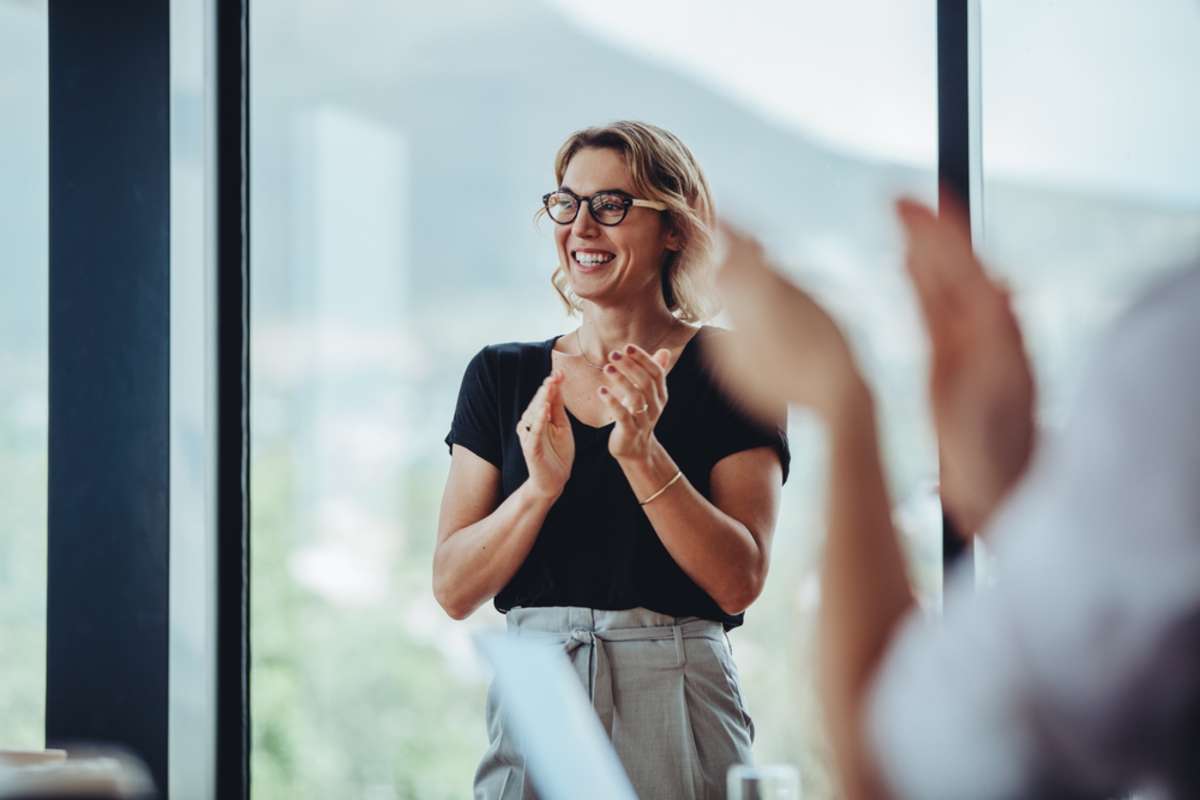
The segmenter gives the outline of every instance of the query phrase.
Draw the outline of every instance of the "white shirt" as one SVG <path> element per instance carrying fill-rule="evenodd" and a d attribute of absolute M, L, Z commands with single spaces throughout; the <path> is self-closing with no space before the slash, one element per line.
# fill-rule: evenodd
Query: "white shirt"
<path fill-rule="evenodd" d="M 1139 787 L 1171 797 L 1200 796 L 1200 270 L 1199 266 L 1172 277 L 1143 299 L 1111 332 L 1084 383 L 1077 410 L 1060 436 L 1040 447 L 1028 474 L 992 522 L 985 538 L 995 554 L 995 585 L 976 591 L 970 574 L 958 573 L 948 583 L 942 619 L 912 614 L 897 632 L 872 688 L 867 721 L 869 744 L 889 788 L 901 798 L 952 798 L 1107 797 Z"/>

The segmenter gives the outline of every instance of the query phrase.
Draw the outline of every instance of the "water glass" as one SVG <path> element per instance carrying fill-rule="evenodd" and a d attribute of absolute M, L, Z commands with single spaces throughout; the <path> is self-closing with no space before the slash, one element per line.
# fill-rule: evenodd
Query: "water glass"
<path fill-rule="evenodd" d="M 792 765 L 765 765 L 761 766 L 743 765 L 735 765 L 727 772 L 727 800 L 801 800 L 799 771 Z"/>

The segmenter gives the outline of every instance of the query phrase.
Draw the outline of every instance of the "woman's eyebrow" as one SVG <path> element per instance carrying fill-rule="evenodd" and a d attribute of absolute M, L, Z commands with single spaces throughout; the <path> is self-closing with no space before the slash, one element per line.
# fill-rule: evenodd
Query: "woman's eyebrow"
<path fill-rule="evenodd" d="M 602 188 L 593 192 L 592 195 L 599 194 L 612 193 L 633 196 L 633 193 L 628 190 L 620 188 Z M 581 195 L 570 187 L 565 185 L 560 185 L 558 188 L 559 191 L 566 191 L 579 196 Z"/>

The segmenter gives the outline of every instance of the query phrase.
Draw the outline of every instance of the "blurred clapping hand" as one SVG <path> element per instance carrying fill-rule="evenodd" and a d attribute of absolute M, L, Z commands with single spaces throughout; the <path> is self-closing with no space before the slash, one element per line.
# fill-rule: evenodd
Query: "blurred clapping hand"
<path fill-rule="evenodd" d="M 941 217 L 917 201 L 903 199 L 895 206 L 906 238 L 906 268 L 915 289 L 931 348 L 930 403 L 940 448 L 943 501 L 962 531 L 977 532 L 1024 472 L 1034 445 L 1034 384 L 1029 362 L 1007 289 L 987 275 L 972 249 L 966 216 L 956 204 L 943 208 Z M 783 401 L 812 409 L 828 424 L 867 392 L 847 339 L 825 309 L 771 266 L 761 246 L 746 233 L 724 222 L 716 282 L 736 332 L 713 343 L 707 356 L 729 390 L 753 412 L 765 417 L 773 406 Z"/>
<path fill-rule="evenodd" d="M 943 203 L 940 216 L 919 202 L 905 199 L 897 202 L 897 211 L 907 239 L 906 267 L 916 293 L 930 342 L 930 403 L 940 448 L 942 500 L 963 533 L 978 532 L 1027 468 L 1034 445 L 1034 380 L 1008 290 L 985 272 L 972 247 L 966 213 L 954 202 Z"/>
<path fill-rule="evenodd" d="M 864 386 L 859 369 L 845 336 L 829 314 L 808 294 L 786 279 L 770 264 L 761 245 L 748 234 L 729 223 L 721 223 L 717 288 L 736 331 L 731 335 L 712 339 L 705 355 L 726 388 L 753 413 L 766 420 L 781 401 L 809 408 L 828 422 L 850 397 L 862 392 Z"/>

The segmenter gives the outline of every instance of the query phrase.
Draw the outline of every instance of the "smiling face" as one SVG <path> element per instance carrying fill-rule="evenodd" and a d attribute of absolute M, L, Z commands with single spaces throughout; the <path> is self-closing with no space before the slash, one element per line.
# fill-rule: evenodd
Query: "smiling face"
<path fill-rule="evenodd" d="M 624 305 L 643 300 L 648 294 L 661 296 L 661 271 L 668 252 L 679 250 L 679 238 L 662 212 L 643 207 L 630 208 L 624 220 L 614 227 L 597 224 L 585 204 L 572 223 L 555 227 L 556 248 L 571 287 L 580 298 L 602 305 Z M 589 196 L 604 190 L 619 190 L 635 197 L 641 196 L 634 186 L 623 155 L 615 150 L 604 148 L 584 148 L 575 153 L 564 172 L 560 188 L 568 189 L 578 196 Z"/>

